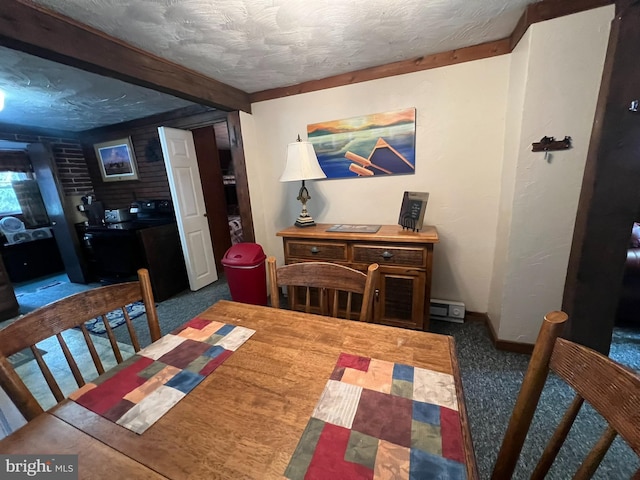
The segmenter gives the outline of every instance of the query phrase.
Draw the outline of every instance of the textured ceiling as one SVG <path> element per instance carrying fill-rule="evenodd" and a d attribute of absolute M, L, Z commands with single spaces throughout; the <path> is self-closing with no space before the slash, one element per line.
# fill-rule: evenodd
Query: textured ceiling
<path fill-rule="evenodd" d="M 34 0 L 40 4 L 141 48 L 249 93 L 284 86 L 411 58 L 500 39 L 509 36 L 530 0 Z"/>
<path fill-rule="evenodd" d="M 12 50 L 0 47 L 0 88 L 5 94 L 5 109 L 0 112 L 0 122 L 24 126 L 39 126 L 71 131 L 81 131 L 122 122 L 191 105 L 192 103 L 158 92 L 87 72 Z"/>
<path fill-rule="evenodd" d="M 357 70 L 509 37 L 526 6 L 536 0 L 162 0 L 33 0 L 33 2 L 77 20 L 133 45 L 249 93 L 296 84 Z M 190 103 L 166 95 L 2 49 L 0 53 L 0 85 L 7 93 L 7 108 L 0 115 L 0 122 L 4 122 L 77 131 L 115 123 L 181 107 Z M 16 98 L 20 114 L 9 112 Z"/>

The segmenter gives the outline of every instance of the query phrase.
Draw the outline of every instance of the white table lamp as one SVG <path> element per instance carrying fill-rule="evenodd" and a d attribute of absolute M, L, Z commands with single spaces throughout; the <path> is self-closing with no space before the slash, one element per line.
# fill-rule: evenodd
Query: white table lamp
<path fill-rule="evenodd" d="M 297 198 L 302 204 L 302 210 L 298 218 L 294 224 L 298 227 L 306 227 L 316 225 L 313 219 L 308 213 L 306 206 L 307 201 L 311 198 L 305 184 L 305 180 L 327 178 L 319 164 L 312 144 L 307 141 L 301 141 L 299 134 L 297 141 L 288 144 L 287 153 L 287 159 L 285 169 L 280 178 L 280 182 L 299 181 L 303 181 Z"/>

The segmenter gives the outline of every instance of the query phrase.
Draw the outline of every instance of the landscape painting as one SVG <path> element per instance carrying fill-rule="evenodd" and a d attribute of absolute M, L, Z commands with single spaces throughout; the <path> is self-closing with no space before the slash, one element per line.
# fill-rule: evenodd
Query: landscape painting
<path fill-rule="evenodd" d="M 415 107 L 398 111 L 374 114 L 313 124 L 307 126 L 308 139 L 312 144 L 321 167 L 328 178 L 363 177 L 415 174 Z"/>
<path fill-rule="evenodd" d="M 133 148 L 130 137 L 127 138 L 96 144 L 94 146 L 99 165 L 102 178 L 104 182 L 128 180 L 137 180 L 138 177 Z"/>

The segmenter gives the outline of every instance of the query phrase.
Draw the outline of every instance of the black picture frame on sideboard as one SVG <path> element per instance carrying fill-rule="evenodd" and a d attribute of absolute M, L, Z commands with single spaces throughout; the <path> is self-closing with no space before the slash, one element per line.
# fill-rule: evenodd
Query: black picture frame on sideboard
<path fill-rule="evenodd" d="M 415 231 L 419 231 L 422 227 L 427 204 L 429 196 L 429 192 L 416 192 L 404 191 L 398 223 L 404 229 Z"/>

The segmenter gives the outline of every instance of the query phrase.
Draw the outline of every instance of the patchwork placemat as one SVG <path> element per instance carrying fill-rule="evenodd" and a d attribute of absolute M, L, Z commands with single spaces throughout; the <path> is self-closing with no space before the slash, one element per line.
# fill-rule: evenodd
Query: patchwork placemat
<path fill-rule="evenodd" d="M 342 353 L 302 435 L 285 473 L 285 477 L 291 480 L 326 479 L 466 479 L 464 449 L 454 379 L 451 375 L 416 367 Z"/>
<path fill-rule="evenodd" d="M 219 366 L 256 331 L 247 328 L 196 318 L 145 348 L 127 360 L 76 391 L 69 398 L 104 417 L 139 434 L 143 433 Z"/>

